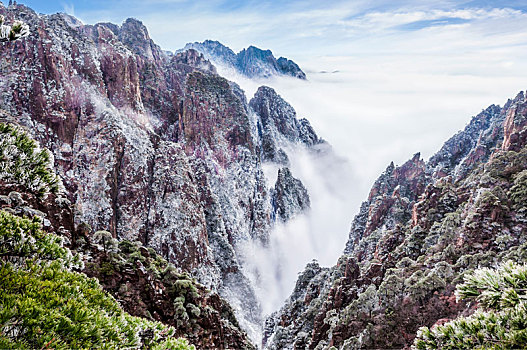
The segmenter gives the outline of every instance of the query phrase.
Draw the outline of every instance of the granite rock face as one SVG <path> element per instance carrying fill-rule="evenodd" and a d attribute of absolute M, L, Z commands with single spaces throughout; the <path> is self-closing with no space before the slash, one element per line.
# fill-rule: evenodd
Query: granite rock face
<path fill-rule="evenodd" d="M 306 75 L 295 62 L 283 57 L 276 59 L 270 50 L 262 50 L 252 45 L 236 54 L 229 48 L 217 41 L 207 40 L 203 42 L 188 43 L 181 51 L 192 49 L 199 51 L 209 60 L 214 63 L 233 69 L 239 73 L 250 78 L 269 78 L 273 76 L 282 75 L 288 76 L 304 80 L 306 79 Z"/>
<path fill-rule="evenodd" d="M 120 26 L 109 23 L 86 25 L 66 14 L 40 15 L 22 4 L 6 8 L 0 5 L 0 13 L 10 20 L 17 17 L 30 25 L 32 35 L 23 40 L 0 46 L 0 121 L 20 125 L 53 154 L 57 171 L 64 183 L 66 199 L 71 203 L 71 213 L 62 213 L 68 216 L 72 245 L 78 238 L 87 239 L 96 231 L 107 230 L 117 240 L 137 241 L 153 249 L 180 270 L 190 274 L 207 287 L 229 299 L 243 327 L 257 329 L 262 325 L 260 306 L 250 283 L 243 272 L 243 261 L 238 250 L 239 245 L 248 241 L 268 242 L 275 216 L 270 188 L 262 169 L 264 141 L 258 130 L 264 117 L 269 125 L 280 125 L 280 115 L 261 116 L 250 107 L 242 90 L 235 84 L 218 75 L 212 63 L 194 49 L 170 56 L 152 41 L 145 26 L 138 20 L 128 19 Z M 289 110 L 294 134 L 318 139 L 306 121 L 296 121 L 294 110 Z M 283 103 L 279 95 L 273 94 L 274 103 Z M 300 137 L 288 141 L 289 145 L 301 142 Z M 300 188 L 296 181 L 290 185 Z"/>
<path fill-rule="evenodd" d="M 254 348 L 245 332 L 241 328 L 230 305 L 220 296 L 199 283 L 187 273 L 183 272 L 158 254 L 153 248 L 144 246 L 141 242 L 113 238 L 111 233 L 106 231 L 93 232 L 87 225 L 74 226 L 74 208 L 60 187 L 44 194 L 21 177 L 9 176 L 4 173 L 0 178 L 0 207 L 2 211 L 20 217 L 38 219 L 44 231 L 60 236 L 64 245 L 68 246 L 74 255 L 81 256 L 82 262 L 75 269 L 97 279 L 106 292 L 110 293 L 128 313 L 140 317 L 161 322 L 174 327 L 178 337 L 184 337 L 200 348 L 237 348 L 250 349 Z M 7 133 L 15 132 L 16 137 L 8 137 L 3 131 L 2 146 L 2 166 L 10 165 L 14 172 L 31 172 L 30 167 L 42 166 L 42 158 L 35 157 L 27 161 L 10 164 L 6 157 L 13 148 L 28 153 L 27 145 L 32 142 L 19 128 L 11 130 Z M 46 181 L 44 176 L 56 173 L 51 158 L 36 176 L 42 181 Z M 14 230 L 13 226 L 3 223 L 1 230 Z M 74 288 L 67 282 L 63 282 L 62 288 Z M 4 249 L 9 246 L 9 240 L 3 239 Z M 25 322 L 32 322 L 31 317 L 26 317 Z M 40 153 L 40 147 L 36 144 L 36 152 Z M 154 335 L 146 334 L 146 338 Z M 48 277 L 52 280 L 56 277 Z"/>
<path fill-rule="evenodd" d="M 457 301 L 453 293 L 466 271 L 485 266 L 491 266 L 509 259 L 523 262 L 527 258 L 526 193 L 527 150 L 526 131 L 527 101 L 523 92 L 502 107 L 491 106 L 473 118 L 466 128 L 447 141 L 438 153 L 425 162 L 417 154 L 402 166 L 390 165 L 378 179 L 353 222 L 343 255 L 334 267 L 327 269 L 310 263 L 297 282 L 297 287 L 282 309 L 267 319 L 264 337 L 268 349 L 320 349 L 334 346 L 339 349 L 410 348 L 419 326 L 428 326 L 471 313 L 474 306 Z"/>

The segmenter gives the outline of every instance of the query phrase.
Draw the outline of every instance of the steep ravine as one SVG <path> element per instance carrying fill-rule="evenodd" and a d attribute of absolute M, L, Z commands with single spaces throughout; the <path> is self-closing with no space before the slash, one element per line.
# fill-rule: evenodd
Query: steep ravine
<path fill-rule="evenodd" d="M 376 182 L 355 217 L 341 258 L 334 267 L 322 267 L 313 260 L 299 276 L 294 291 L 283 307 L 264 320 L 262 298 L 284 294 L 264 290 L 291 260 L 280 258 L 276 229 L 302 222 L 312 225 L 305 214 L 320 209 L 319 198 L 297 166 L 299 154 L 318 172 L 336 158 L 328 143 L 317 136 L 307 119 L 298 119 L 295 111 L 273 88 L 261 86 L 251 98 L 235 83 L 220 76 L 208 58 L 227 60 L 245 76 L 289 75 L 302 79 L 306 77 L 294 62 L 251 47 L 237 55 L 217 42 L 196 43 L 175 54 L 165 52 L 150 39 L 147 28 L 138 20 L 128 19 L 121 26 L 109 23 L 86 25 L 66 14 L 40 15 L 22 5 L 0 6 L 0 14 L 28 22 L 32 35 L 0 46 L 0 122 L 16 124 L 52 153 L 54 166 L 63 183 L 62 192 L 42 200 L 13 183 L 0 183 L 0 208 L 13 215 L 41 216 L 44 230 L 65 236 L 67 247 L 84 255 L 83 273 L 98 280 L 129 314 L 175 326 L 177 336 L 185 337 L 200 348 L 249 348 L 262 342 L 270 349 L 379 348 L 410 348 L 419 326 L 429 326 L 473 311 L 473 304 L 456 303 L 453 291 L 465 272 L 508 259 L 526 259 L 527 100 L 523 92 L 502 107 L 492 105 L 474 118 L 465 129 L 448 140 L 438 153 L 425 162 L 418 153 L 402 166 L 389 165 Z M 292 237 L 287 241 L 300 251 L 303 246 Z M 316 227 L 314 234 L 324 237 L 324 228 Z"/>
<path fill-rule="evenodd" d="M 340 349 L 389 349 L 410 348 L 419 327 L 439 324 L 474 311 L 474 304 L 457 303 L 453 292 L 465 273 L 480 267 L 491 267 L 509 259 L 522 263 L 527 258 L 525 176 L 527 168 L 527 101 L 523 92 L 501 107 L 492 105 L 473 118 L 465 129 L 448 140 L 440 150 L 425 163 L 418 154 L 401 166 L 389 165 L 386 170 L 375 182 L 367 199 L 354 219 L 344 253 L 334 267 L 322 268 L 315 262 L 308 265 L 297 281 L 295 289 L 283 308 L 267 319 L 264 340 L 268 349 L 325 349 L 333 346 Z"/>

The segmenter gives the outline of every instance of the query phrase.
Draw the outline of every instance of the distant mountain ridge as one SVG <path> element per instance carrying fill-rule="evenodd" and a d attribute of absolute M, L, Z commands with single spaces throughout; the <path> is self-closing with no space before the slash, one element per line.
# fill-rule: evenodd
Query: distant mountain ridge
<path fill-rule="evenodd" d="M 228 47 L 217 41 L 209 40 L 202 42 L 187 43 L 182 50 L 176 52 L 182 52 L 191 49 L 193 49 L 203 54 L 206 59 L 210 60 L 213 64 L 217 64 L 233 68 L 238 72 L 250 78 L 269 78 L 273 76 L 285 75 L 304 80 L 306 80 L 306 75 L 297 64 L 293 61 L 283 57 L 276 59 L 271 50 L 263 50 L 254 46 L 250 46 L 236 54 Z"/>

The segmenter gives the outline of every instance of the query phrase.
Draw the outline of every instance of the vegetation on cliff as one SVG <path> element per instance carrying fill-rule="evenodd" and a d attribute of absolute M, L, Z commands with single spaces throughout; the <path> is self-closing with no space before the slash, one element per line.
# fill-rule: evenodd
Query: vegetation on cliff
<path fill-rule="evenodd" d="M 199 348 L 234 348 L 253 349 L 253 345 L 247 340 L 246 335 L 241 329 L 230 305 L 217 295 L 198 283 L 186 273 L 182 272 L 150 248 L 145 247 L 141 243 L 124 240 L 118 241 L 105 231 L 98 231 L 90 237 L 90 243 L 80 239 L 78 248 L 90 257 L 84 270 L 89 276 L 96 277 L 106 291 L 119 300 L 124 309 L 133 315 L 152 320 L 157 320 L 174 327 L 176 336 L 185 337 Z"/>
<path fill-rule="evenodd" d="M 11 124 L 2 124 L 0 126 L 0 181 L 7 184 L 14 185 L 32 193 L 37 196 L 42 197 L 49 193 L 58 193 L 60 186 L 60 178 L 54 173 L 51 153 L 45 149 L 40 149 L 37 145 L 35 141 L 19 128 Z"/>
<path fill-rule="evenodd" d="M 83 267 L 82 256 L 71 252 L 64 244 L 65 238 L 42 229 L 42 220 L 37 217 L 31 218 L 15 216 L 13 208 L 0 210 L 0 283 L 2 290 L 0 297 L 0 348 L 18 348 L 22 349 L 43 348 L 109 348 L 194 349 L 185 339 L 175 337 L 176 331 L 173 327 L 128 314 L 111 295 L 104 291 L 97 280 L 79 272 Z M 39 150 L 35 142 L 21 130 L 10 125 L 0 124 L 0 161 L 2 188 L 21 188 L 41 198 L 48 192 L 58 192 L 59 177 L 53 171 L 47 150 Z"/>
<path fill-rule="evenodd" d="M 124 312 L 116 300 L 103 290 L 96 279 L 88 277 L 84 274 L 71 270 L 82 266 L 79 255 L 73 255 L 69 249 L 64 247 L 62 238 L 53 234 L 42 231 L 39 220 L 18 217 L 0 210 L 0 283 L 2 290 L 0 297 L 0 347 L 25 349 L 44 348 L 64 349 L 69 348 L 109 348 L 191 349 L 187 341 L 173 337 L 176 329 L 159 323 L 132 316 Z"/>
<path fill-rule="evenodd" d="M 521 265 L 508 261 L 495 269 L 483 268 L 467 275 L 464 282 L 457 286 L 456 296 L 464 300 L 472 300 L 478 302 L 478 310 L 473 314 L 467 317 L 460 317 L 447 323 L 430 328 L 424 327 L 419 330 L 414 344 L 416 349 L 479 349 L 502 348 L 524 348 L 527 343 L 527 265 Z"/>
<path fill-rule="evenodd" d="M 4 24 L 6 18 L 2 15 L 0 15 L 0 42 L 11 41 L 17 40 L 21 38 L 25 37 L 29 35 L 29 26 L 21 21 L 14 21 L 13 24 L 9 25 Z"/>

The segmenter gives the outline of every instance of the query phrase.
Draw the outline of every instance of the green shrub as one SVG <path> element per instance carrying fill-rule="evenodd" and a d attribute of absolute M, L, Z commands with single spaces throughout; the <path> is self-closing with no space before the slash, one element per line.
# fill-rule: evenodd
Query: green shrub
<path fill-rule="evenodd" d="M 6 124 L 0 123 L 0 181 L 10 185 L 22 186 L 30 192 L 40 197 L 44 197 L 49 193 L 57 193 L 61 187 L 60 179 L 54 172 L 52 158 L 48 150 L 40 149 L 35 141 L 19 128 L 10 124 Z"/>
<path fill-rule="evenodd" d="M 118 247 L 119 241 L 118 243 L 117 239 L 113 238 L 110 232 L 106 231 L 96 231 L 93 235 L 91 239 L 91 240 L 94 245 L 98 245 L 100 247 L 105 251 L 103 252 L 116 252 L 118 251 Z"/>
<path fill-rule="evenodd" d="M 527 169 L 515 175 L 514 183 L 509 192 L 509 195 L 512 200 L 514 204 L 516 209 L 520 209 L 525 208 L 527 201 Z"/>
<path fill-rule="evenodd" d="M 23 22 L 18 20 L 14 21 L 12 25 L 4 25 L 5 17 L 2 15 L 0 15 L 0 42 L 13 41 L 26 37 L 30 34 L 29 26 Z"/>
<path fill-rule="evenodd" d="M 80 255 L 74 257 L 68 249 L 63 247 L 63 239 L 57 235 L 44 232 L 41 228 L 40 220 L 36 217 L 31 220 L 18 217 L 11 214 L 5 211 L 0 211 L 0 257 L 3 263 L 10 263 L 18 266 L 23 264 L 29 260 L 37 262 L 49 262 L 53 261 L 66 268 L 77 267 L 81 268 Z"/>
<path fill-rule="evenodd" d="M 129 348 L 176 349 L 194 349 L 187 341 L 174 338 L 175 329 L 160 323 L 132 316 L 124 312 L 114 298 L 103 290 L 96 279 L 70 270 L 78 259 L 66 248 L 62 246 L 60 237 L 42 231 L 38 220 L 23 219 L 4 212 L 0 212 L 0 284 L 2 288 L 0 295 L 0 348 L 35 349 L 51 348 L 58 349 L 85 348 L 103 348 L 108 349 Z"/>
<path fill-rule="evenodd" d="M 518 349 L 527 347 L 527 265 L 519 265 L 509 261 L 496 269 L 482 268 L 466 276 L 464 282 L 457 287 L 456 296 L 461 299 L 476 300 L 483 309 L 479 309 L 472 315 L 468 317 L 460 317 L 443 325 L 430 328 L 424 327 L 419 330 L 413 347 L 417 349 Z"/>

